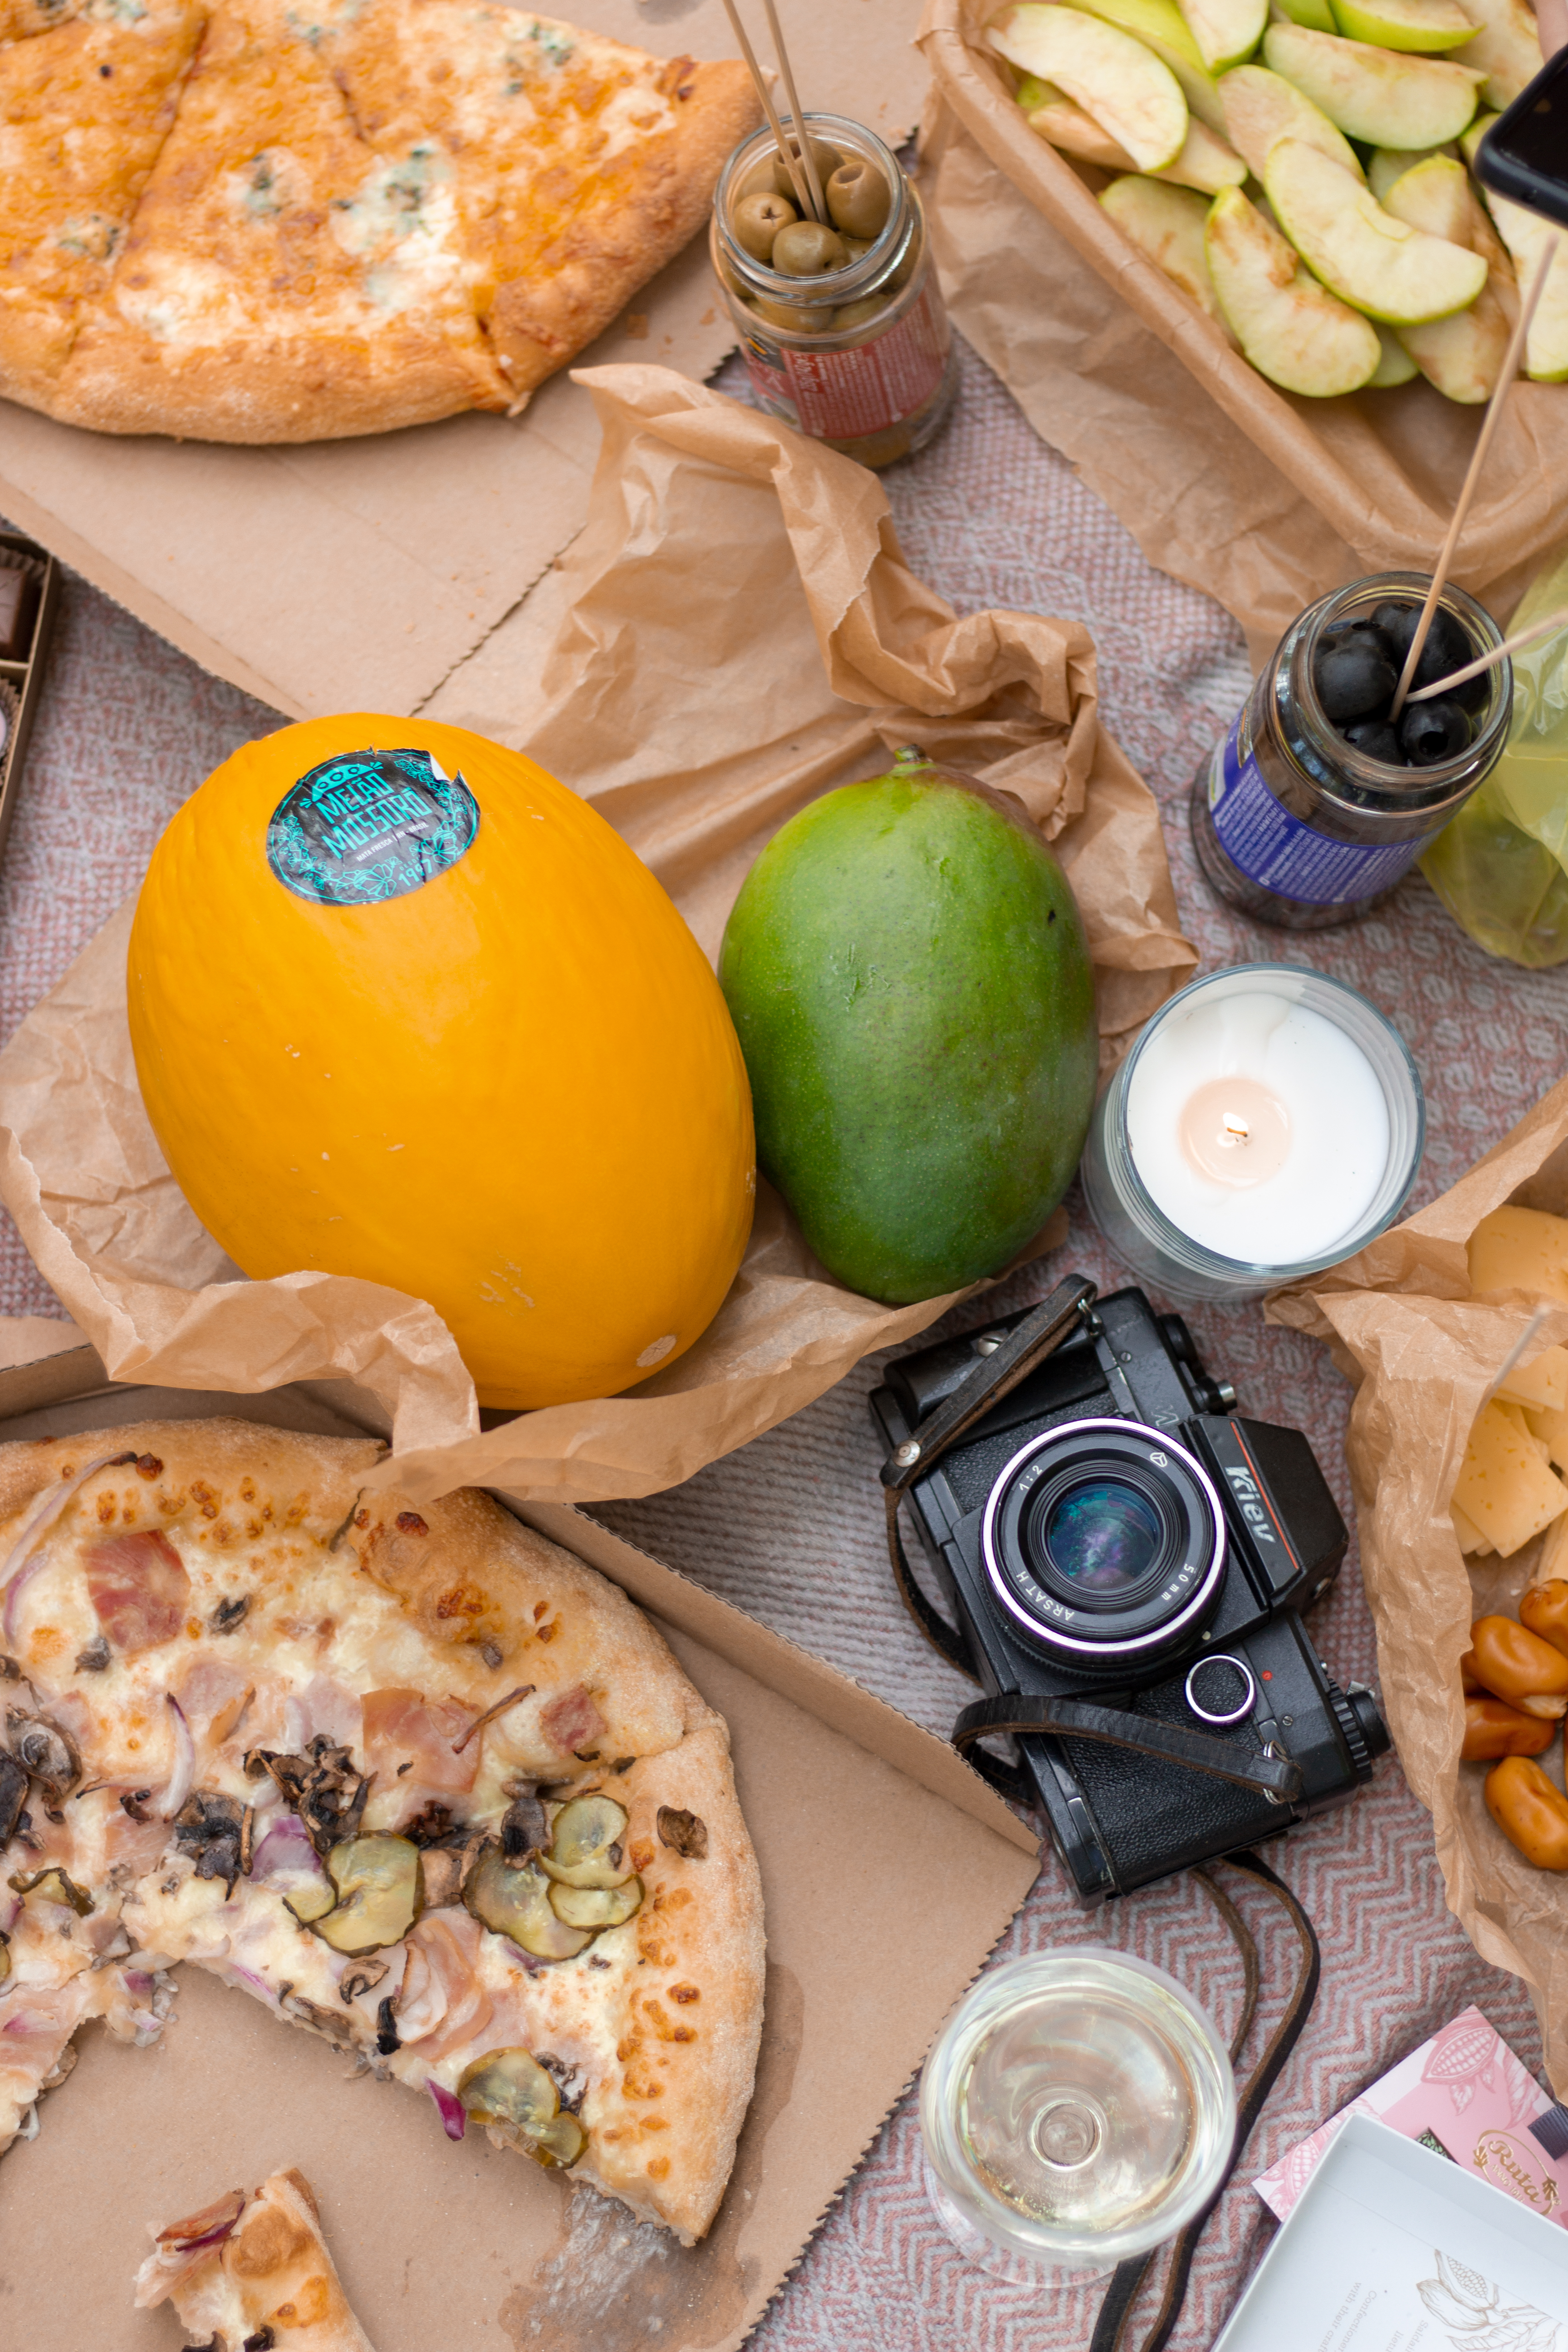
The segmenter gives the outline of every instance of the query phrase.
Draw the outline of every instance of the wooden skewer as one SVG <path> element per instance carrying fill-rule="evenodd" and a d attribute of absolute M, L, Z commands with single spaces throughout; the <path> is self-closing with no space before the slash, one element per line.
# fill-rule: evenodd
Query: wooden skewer
<path fill-rule="evenodd" d="M 794 126 L 800 142 L 801 159 L 810 190 L 816 218 L 819 223 L 827 224 L 829 216 L 821 179 L 810 144 L 791 65 L 778 17 L 774 0 L 763 0 L 775 57 L 790 104 Z"/>
<path fill-rule="evenodd" d="M 1497 386 L 1490 400 L 1421 612 L 1392 703 L 1389 723 L 1396 722 L 1407 699 L 1438 598 L 1444 587 L 1491 439 L 1501 417 L 1510 388 L 1516 376 L 1521 352 L 1546 284 L 1560 240 L 1553 236 L 1546 244 L 1506 350 Z"/>
<path fill-rule="evenodd" d="M 795 190 L 803 217 L 810 217 L 812 211 L 809 184 L 805 181 L 799 161 L 789 148 L 770 90 L 738 11 L 736 0 L 724 0 L 724 6 L 781 155 Z"/>
<path fill-rule="evenodd" d="M 1415 704 L 1440 697 L 1455 687 L 1480 675 L 1504 658 L 1557 628 L 1568 626 L 1568 606 L 1506 639 L 1491 651 L 1432 685 L 1409 694 L 1407 703 Z"/>

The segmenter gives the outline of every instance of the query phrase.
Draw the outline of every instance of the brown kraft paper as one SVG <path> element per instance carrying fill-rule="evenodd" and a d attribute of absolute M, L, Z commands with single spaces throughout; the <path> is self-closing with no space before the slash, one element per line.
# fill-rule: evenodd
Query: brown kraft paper
<path fill-rule="evenodd" d="M 794 811 L 837 782 L 879 772 L 906 740 L 1016 795 L 1055 845 L 1078 893 L 1095 961 L 1105 1066 L 1196 962 L 1178 924 L 1154 801 L 1097 719 L 1094 646 L 1079 624 L 993 611 L 960 618 L 906 568 L 876 478 L 760 414 L 654 365 L 587 372 L 605 436 L 587 526 L 555 574 L 554 635 L 524 617 L 427 710 L 525 750 L 597 806 L 659 877 L 711 956 L 744 872 Z M 732 1290 L 710 1330 L 679 1362 L 622 1396 L 543 1409 L 481 1432 L 471 1382 L 445 1327 L 428 1305 L 372 1284 L 309 1271 L 248 1284 L 197 1223 L 163 1160 L 138 1093 L 125 1018 L 126 904 L 0 1055 L 0 1192 L 37 1264 L 115 1380 L 257 1392 L 293 1381 L 350 1380 L 374 1400 L 395 1439 L 396 1484 L 417 1500 L 473 1482 L 563 1503 L 642 1495 L 676 1484 L 806 1404 L 868 1352 L 913 1336 L 954 1302 L 952 1296 L 894 1310 L 853 1295 L 825 1275 L 779 1200 L 762 1185 L 754 1232 Z M 1059 1211 L 1026 1256 L 1066 1234 Z"/>
<path fill-rule="evenodd" d="M 1536 1574 L 1545 1536 L 1503 1559 L 1495 1554 L 1467 1561 L 1453 1530 L 1448 1504 L 1475 1416 L 1532 1316 L 1541 1315 L 1520 1360 L 1568 1341 L 1568 1312 L 1517 1292 L 1479 1298 L 1469 1293 L 1465 1246 L 1481 1218 L 1507 1202 L 1568 1215 L 1568 1079 L 1563 1080 L 1448 1193 L 1330 1273 L 1269 1297 L 1267 1318 L 1327 1339 L 1340 1365 L 1359 1386 L 1347 1440 L 1365 1586 L 1377 1631 L 1382 1703 L 1407 1780 L 1431 1812 L 1448 1905 L 1484 1958 L 1524 1979 L 1542 2019 L 1549 2073 L 1558 2095 L 1568 2095 L 1568 1880 L 1529 1864 L 1489 1818 L 1482 1795 L 1487 1766 L 1459 1763 L 1465 1714 L 1458 1666 L 1474 1617 L 1495 1611 L 1510 1615 Z M 1536 1759 L 1563 1786 L 1563 1743 Z"/>
<path fill-rule="evenodd" d="M 1215 597 L 1243 624 L 1257 664 L 1307 603 L 1338 584 L 1385 569 L 1431 570 L 1475 443 L 1482 411 L 1451 403 L 1424 381 L 1320 401 L 1280 392 L 1229 347 L 1221 331 L 1107 217 L 1095 196 L 1113 175 L 1068 159 L 1030 130 L 1005 85 L 1002 66 L 977 45 L 998 0 L 929 0 L 920 37 L 935 84 L 922 142 L 923 182 L 942 288 L 957 324 L 1013 392 L 1034 425 L 1126 523 L 1152 564 Z M 1500 614 L 1510 610 L 1542 553 L 1568 534 L 1568 386 L 1514 383 L 1455 562 L 1454 577 Z"/>

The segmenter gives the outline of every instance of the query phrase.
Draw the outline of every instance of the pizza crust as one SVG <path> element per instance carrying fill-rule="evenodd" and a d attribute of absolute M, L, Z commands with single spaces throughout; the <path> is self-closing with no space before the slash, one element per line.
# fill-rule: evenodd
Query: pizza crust
<path fill-rule="evenodd" d="M 142 2310 L 170 2300 L 194 2343 L 199 2338 L 204 2352 L 240 2352 L 247 2341 L 285 2342 L 292 2352 L 374 2352 L 343 2293 L 321 2230 L 317 2199 L 306 2177 L 293 2168 L 274 2174 L 248 2198 L 237 2191 L 193 2215 L 153 2231 L 156 2247 L 137 2275 L 136 2306 Z M 190 2252 L 190 2242 L 227 2233 Z"/>
<path fill-rule="evenodd" d="M 364 1499 L 364 1480 L 385 1449 L 223 1420 L 137 1424 L 0 1450 L 0 1562 L 43 1546 L 47 1558 L 12 1611 L 13 1662 L 48 1719 L 78 1743 L 84 1794 L 35 1822 L 35 1851 L 5 1850 L 5 1874 L 60 1864 L 96 1901 L 94 1916 L 72 1922 L 45 1888 L 21 1906 L 0 2006 L 39 2014 L 37 2044 L 5 2042 L 14 2116 L 21 2116 L 83 2013 L 120 2017 L 128 2039 L 156 2036 L 159 1968 L 186 1958 L 448 2106 L 468 2063 L 500 2047 L 545 2057 L 588 2137 L 574 2172 L 691 2242 L 708 2228 L 727 2181 L 753 2080 L 764 1984 L 761 1884 L 731 1773 L 726 1729 L 622 1591 L 471 1488 L 414 1509 L 394 1493 Z M 627 1812 L 624 1843 L 644 1885 L 642 1908 L 570 1959 L 542 1964 L 483 1927 L 457 1899 L 467 1862 L 427 1852 L 430 1910 L 361 1984 L 342 1958 L 285 1910 L 276 1856 L 261 1875 L 209 1874 L 163 1817 L 182 1748 L 169 1694 L 195 1749 L 186 1784 L 240 1808 L 262 1795 L 250 1751 L 300 1752 L 318 1731 L 374 1772 L 362 1830 L 400 1834 L 434 1802 L 491 1838 L 516 1789 L 542 1786 L 550 1803 L 601 1790 Z M 661 1807 L 700 1818 L 707 1852 L 694 1859 L 660 1836 Z M 151 1593 L 125 1600 L 122 1559 L 146 1559 L 157 1552 Z M 91 2001 L 42 2029 L 49 1998 L 73 2001 L 79 1977 Z M 48 1496 L 65 1498 L 53 1527 L 32 1520 Z M 135 1968 L 92 1967 L 121 1951 Z M 386 2041 L 392 1999 L 403 2021 Z"/>

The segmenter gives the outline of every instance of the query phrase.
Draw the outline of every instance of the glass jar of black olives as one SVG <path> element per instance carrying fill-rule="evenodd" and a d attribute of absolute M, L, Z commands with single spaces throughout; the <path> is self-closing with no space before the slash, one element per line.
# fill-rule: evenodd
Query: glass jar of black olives
<path fill-rule="evenodd" d="M 1246 704 L 1194 785 L 1190 806 L 1194 850 L 1206 880 L 1223 900 L 1258 919 L 1291 930 L 1324 929 L 1358 919 L 1384 897 L 1495 766 L 1505 745 L 1511 713 L 1512 675 L 1508 658 L 1441 698 L 1406 703 L 1398 721 L 1390 723 L 1389 709 L 1431 575 L 1391 571 L 1337 590 L 1303 611 L 1266 663 Z M 1447 584 L 1439 598 L 1411 690 L 1435 683 L 1499 646 L 1501 635 L 1489 614 L 1461 589 Z"/>
<path fill-rule="evenodd" d="M 752 383 L 763 408 L 870 467 L 883 467 L 924 446 L 943 425 L 956 389 L 956 365 L 919 197 L 893 153 L 872 131 L 842 117 L 813 113 L 805 117 L 830 216 L 827 225 L 802 217 L 788 170 L 765 126 L 742 142 L 729 159 L 716 191 L 710 238 L 714 267 L 738 329 Z M 785 138 L 796 137 L 786 116 Z"/>

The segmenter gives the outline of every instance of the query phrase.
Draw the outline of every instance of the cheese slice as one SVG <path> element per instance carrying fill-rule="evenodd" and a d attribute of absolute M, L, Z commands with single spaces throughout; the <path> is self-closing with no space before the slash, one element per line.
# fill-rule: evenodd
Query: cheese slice
<path fill-rule="evenodd" d="M 1515 1366 L 1495 1390 L 1496 1398 L 1540 1412 L 1561 1414 L 1568 1404 L 1568 1348 L 1558 1346 L 1548 1349 L 1525 1365 Z"/>
<path fill-rule="evenodd" d="M 1544 1411 L 1525 1407 L 1525 1420 L 1533 1435 L 1545 1446 L 1548 1459 L 1561 1469 L 1568 1468 L 1568 1409 L 1558 1411 Z"/>
<path fill-rule="evenodd" d="M 1468 1555 L 1485 1555 L 1493 1549 L 1492 1545 L 1457 1506 L 1451 1506 L 1450 1515 L 1462 1552 Z"/>
<path fill-rule="evenodd" d="M 1478 1294 L 1519 1289 L 1558 1303 L 1568 1304 L 1568 1221 L 1541 1211 L 1506 1205 L 1481 1220 L 1468 1245 L 1471 1289 Z"/>
<path fill-rule="evenodd" d="M 1511 1555 L 1568 1509 L 1568 1491 L 1545 1462 L 1519 1406 L 1494 1401 L 1484 1406 L 1473 1427 L 1451 1501 L 1503 1556 Z"/>

